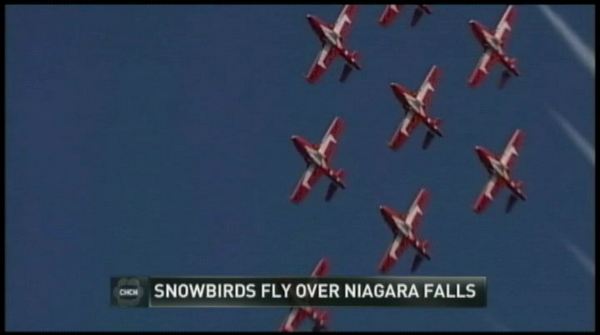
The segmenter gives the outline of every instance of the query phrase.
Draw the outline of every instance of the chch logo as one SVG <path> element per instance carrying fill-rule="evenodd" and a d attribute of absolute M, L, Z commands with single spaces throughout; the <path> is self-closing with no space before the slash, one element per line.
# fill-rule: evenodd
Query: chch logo
<path fill-rule="evenodd" d="M 144 288 L 138 278 L 133 277 L 131 278 L 120 278 L 116 284 L 113 288 L 112 293 L 117 306 L 124 307 L 137 307 L 140 303 L 144 294 Z"/>

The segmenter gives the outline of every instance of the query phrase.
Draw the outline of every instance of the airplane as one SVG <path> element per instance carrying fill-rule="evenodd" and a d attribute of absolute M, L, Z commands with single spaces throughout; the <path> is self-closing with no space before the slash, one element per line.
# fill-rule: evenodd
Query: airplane
<path fill-rule="evenodd" d="M 290 138 L 297 150 L 302 156 L 307 165 L 307 169 L 297 184 L 290 198 L 292 202 L 298 204 L 306 197 L 311 189 L 317 182 L 322 175 L 326 175 L 331 181 L 326 196 L 326 201 L 330 201 L 338 188 L 346 189 L 344 180 L 345 172 L 341 169 L 336 170 L 330 167 L 331 160 L 336 148 L 344 126 L 343 120 L 339 117 L 335 117 L 319 145 L 312 144 L 300 136 L 295 135 Z"/>
<path fill-rule="evenodd" d="M 356 15 L 357 5 L 345 5 L 333 26 L 324 22 L 317 17 L 309 14 L 307 18 L 311 27 L 318 37 L 321 43 L 321 49 L 313 63 L 306 77 L 307 81 L 312 84 L 316 83 L 337 56 L 341 56 L 346 62 L 340 79 L 341 83 L 345 81 L 353 69 L 360 70 L 361 66 L 358 62 L 359 54 L 355 51 L 349 51 L 343 43 L 349 33 L 351 25 Z"/>
<path fill-rule="evenodd" d="M 293 332 L 298 329 L 303 320 L 309 317 L 314 323 L 313 331 L 321 331 L 326 330 L 328 319 L 329 321 L 329 316 L 327 312 L 322 310 L 307 306 L 300 307 L 292 307 L 288 316 L 280 327 L 280 331 L 285 332 Z M 311 277 L 318 278 L 327 275 L 329 268 L 329 263 L 326 258 L 322 258 L 318 263 L 311 274 Z"/>
<path fill-rule="evenodd" d="M 386 5 L 384 10 L 379 19 L 379 24 L 384 27 L 388 27 L 395 18 L 400 12 L 403 6 L 404 5 L 397 5 L 391 4 L 393 5 Z M 418 5 L 414 12 L 411 22 L 411 26 L 415 26 L 423 15 L 424 13 L 428 14 L 432 13 L 431 9 L 429 5 L 423 5 Z"/>
<path fill-rule="evenodd" d="M 383 205 L 379 207 L 379 211 L 394 234 L 394 238 L 393 242 L 384 256 L 379 265 L 379 270 L 382 274 L 388 272 L 409 245 L 418 250 L 411 267 L 411 272 L 415 272 L 418 268 L 424 258 L 431 260 L 428 250 L 429 243 L 425 240 L 420 240 L 416 235 L 418 229 L 422 219 L 424 209 L 429 199 L 429 192 L 422 187 L 410 207 L 407 215 L 402 214 L 397 212 L 391 208 Z"/>
<path fill-rule="evenodd" d="M 499 85 L 499 88 L 503 88 L 511 75 L 519 76 L 520 72 L 517 68 L 517 60 L 508 56 L 505 50 L 509 36 L 512 31 L 516 15 L 516 11 L 514 5 L 509 5 L 498 23 L 494 32 L 489 31 L 485 26 L 475 20 L 469 20 L 468 22 L 474 35 L 483 48 L 484 52 L 468 81 L 469 86 L 474 87 L 478 86 L 487 75 L 495 64 L 500 62 L 504 67 Z"/>
<path fill-rule="evenodd" d="M 505 211 L 509 213 L 517 199 L 525 201 L 526 197 L 523 191 L 523 182 L 515 180 L 511 177 L 511 169 L 514 165 L 519 154 L 520 147 L 522 146 L 524 138 L 524 133 L 518 128 L 513 134 L 508 143 L 501 157 L 498 158 L 486 149 L 480 146 L 476 146 L 475 150 L 480 160 L 490 175 L 490 179 L 486 184 L 476 201 L 473 208 L 476 213 L 481 213 L 494 198 L 502 186 L 507 186 L 511 192 Z"/>
<path fill-rule="evenodd" d="M 432 140 L 435 135 L 442 137 L 441 128 L 441 119 L 439 119 L 428 116 L 427 110 L 430 106 L 431 100 L 439 81 L 441 72 L 434 64 L 429 71 L 418 92 L 414 93 L 397 83 L 390 83 L 391 88 L 397 99 L 401 102 L 405 112 L 405 117 L 394 133 L 387 145 L 393 150 L 397 150 L 405 141 L 417 125 L 422 122 L 429 128 L 423 143 L 423 149 L 427 149 Z"/>

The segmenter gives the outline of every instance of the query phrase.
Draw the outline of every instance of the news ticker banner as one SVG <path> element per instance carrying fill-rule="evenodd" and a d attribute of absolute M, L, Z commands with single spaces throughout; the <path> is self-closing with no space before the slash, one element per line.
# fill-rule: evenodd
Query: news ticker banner
<path fill-rule="evenodd" d="M 487 288 L 486 277 L 387 277 L 325 277 L 321 278 L 305 277 L 111 277 L 111 305 L 117 307 L 144 307 L 149 308 L 188 307 L 279 307 L 308 306 L 423 307 L 485 307 L 487 303 Z"/>

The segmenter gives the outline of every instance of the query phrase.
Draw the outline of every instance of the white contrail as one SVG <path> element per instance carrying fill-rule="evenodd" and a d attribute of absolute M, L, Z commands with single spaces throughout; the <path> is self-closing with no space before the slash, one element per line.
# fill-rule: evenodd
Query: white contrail
<path fill-rule="evenodd" d="M 595 262 L 591 259 L 578 247 L 569 241 L 564 238 L 563 242 L 568 251 L 571 253 L 584 269 L 593 277 L 595 277 Z"/>
<path fill-rule="evenodd" d="M 595 167 L 595 148 L 590 144 L 585 139 L 562 115 L 550 108 L 549 111 L 558 123 L 575 145 L 584 155 L 590 162 Z"/>
<path fill-rule="evenodd" d="M 547 5 L 538 5 L 538 7 L 551 24 L 567 43 L 571 49 L 585 66 L 586 66 L 593 76 L 595 77 L 595 51 L 591 50 L 567 24 L 564 20 Z"/>

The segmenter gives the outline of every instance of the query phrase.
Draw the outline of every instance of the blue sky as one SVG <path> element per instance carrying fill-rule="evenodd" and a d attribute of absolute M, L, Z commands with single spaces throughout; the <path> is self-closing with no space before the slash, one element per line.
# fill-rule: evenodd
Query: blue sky
<path fill-rule="evenodd" d="M 6 18 L 6 327 L 10 330 L 276 330 L 288 311 L 279 308 L 122 310 L 109 307 L 109 277 L 121 275 L 308 275 L 320 257 L 330 257 L 332 275 L 375 276 L 377 264 L 393 238 L 376 208 L 382 203 L 404 212 L 421 186 L 431 190 L 431 200 L 420 231 L 432 244 L 432 261 L 421 265 L 419 275 L 487 275 L 489 307 L 482 309 L 374 308 L 331 308 L 332 330 L 589 330 L 594 328 L 594 279 L 565 247 L 565 239 L 592 259 L 595 248 L 594 168 L 575 147 L 547 111 L 551 107 L 566 118 L 591 143 L 595 138 L 594 79 L 534 6 L 518 6 L 518 18 L 508 49 L 518 59 L 522 74 L 501 91 L 495 88 L 501 71 L 496 69 L 480 89 L 467 89 L 466 80 L 482 52 L 466 23 L 471 17 L 493 28 L 505 6 L 438 6 L 414 28 L 409 28 L 411 6 L 386 30 L 376 23 L 384 5 L 361 6 L 347 44 L 361 53 L 364 70 L 352 74 L 345 85 L 337 81 L 343 63 L 338 60 L 315 87 L 303 79 L 320 46 L 304 17 L 308 12 L 333 22 L 342 6 L 8 6 Z M 335 115 L 346 120 L 346 129 L 333 162 L 347 171 L 348 188 L 327 204 L 323 200 L 327 183 L 321 183 L 299 207 L 287 200 L 305 166 L 288 138 L 295 133 L 317 142 Z M 429 113 L 443 119 L 444 138 L 435 140 L 427 151 L 420 150 L 424 130 L 419 128 L 398 153 L 385 146 L 403 114 L 388 85 L 392 80 L 416 89 L 433 63 L 444 71 Z M 503 212 L 507 190 L 480 216 L 470 210 L 487 177 L 472 148 L 479 144 L 499 153 L 516 127 L 523 129 L 527 139 L 513 175 L 524 182 L 529 201 L 517 205 L 509 216 Z M 593 50 L 594 46 L 594 6 L 551 6 Z M 392 275 L 409 275 L 412 250 L 391 270 Z"/>

